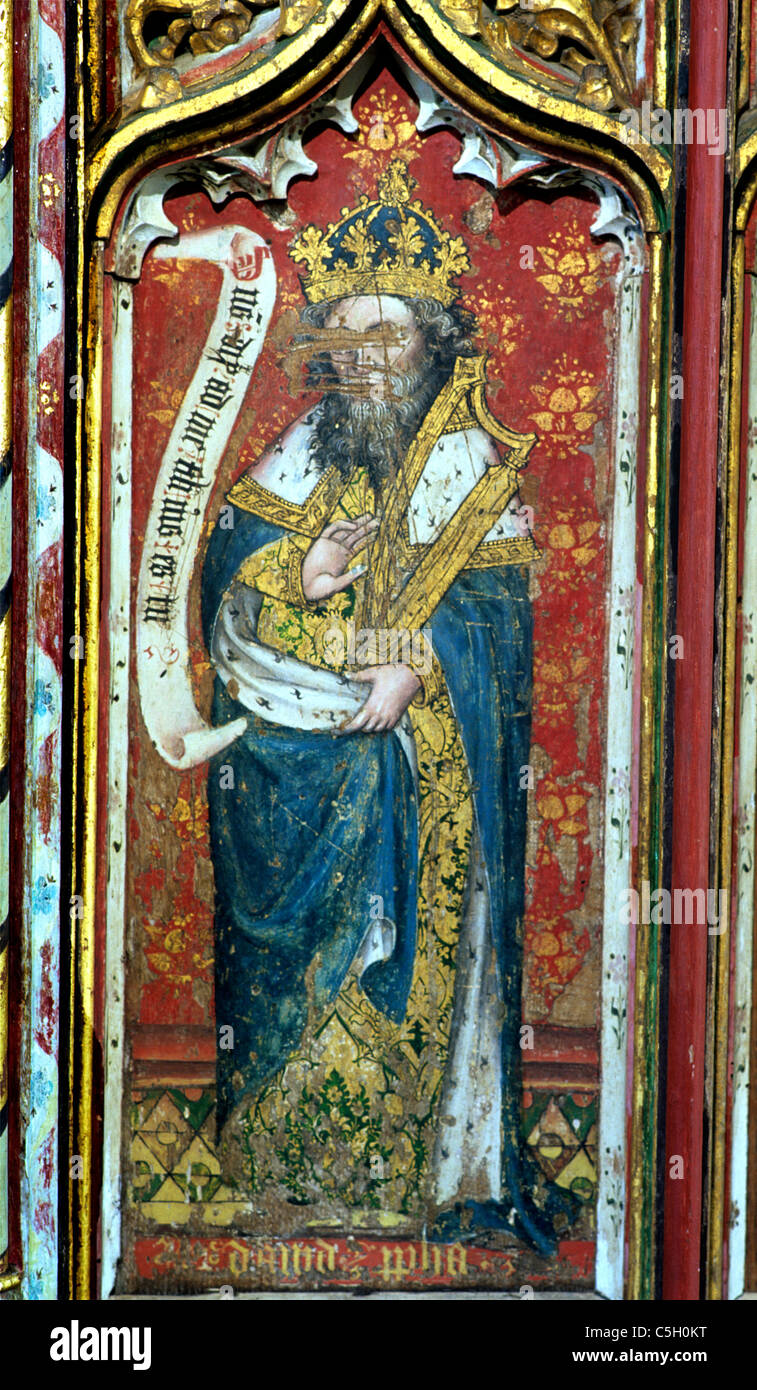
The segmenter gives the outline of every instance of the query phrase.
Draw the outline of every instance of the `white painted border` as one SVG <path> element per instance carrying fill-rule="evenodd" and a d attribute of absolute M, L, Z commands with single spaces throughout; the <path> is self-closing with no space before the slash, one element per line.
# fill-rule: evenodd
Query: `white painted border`
<path fill-rule="evenodd" d="M 636 497 L 641 317 L 641 287 L 644 265 L 641 236 L 630 231 L 618 280 L 619 333 L 614 407 L 615 469 L 609 594 L 608 669 L 604 830 L 600 1104 L 598 1156 L 596 1291 L 611 1299 L 622 1300 L 626 1201 L 626 1100 L 628 1037 L 628 962 L 629 926 L 622 911 L 631 883 L 631 781 L 633 741 L 634 633 L 636 570 Z"/>
<path fill-rule="evenodd" d="M 736 821 L 736 889 L 733 1088 L 730 1186 L 732 1215 L 728 1248 L 728 1299 L 738 1299 L 745 1291 L 746 1240 L 747 1232 L 749 1087 L 753 949 L 755 842 L 755 792 L 757 778 L 757 437 L 757 281 L 750 275 L 751 299 L 748 399 L 742 605 L 743 638 L 740 695 L 738 778 Z"/>
<path fill-rule="evenodd" d="M 110 655 L 108 770 L 108 836 L 105 1038 L 104 1154 L 103 1159 L 102 1290 L 106 1297 L 114 1287 L 120 1253 L 121 1227 L 121 1124 L 110 1123 L 110 1117 L 120 1115 L 123 1098 L 125 1011 L 125 907 L 128 765 L 128 723 L 130 651 L 130 566 L 113 561 L 130 555 L 132 539 L 132 495 L 131 480 L 133 324 L 133 287 L 129 282 L 112 279 L 113 333 L 111 465 L 111 574 L 109 611 Z"/>

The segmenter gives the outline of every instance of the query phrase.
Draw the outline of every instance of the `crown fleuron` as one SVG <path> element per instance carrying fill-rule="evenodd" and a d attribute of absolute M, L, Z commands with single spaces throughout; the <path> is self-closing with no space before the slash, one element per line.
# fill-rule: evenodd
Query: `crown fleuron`
<path fill-rule="evenodd" d="M 379 178 L 377 200 L 371 201 L 363 194 L 356 209 L 341 209 L 341 219 L 323 230 L 310 223 L 296 238 L 290 251 L 294 260 L 304 263 L 307 269 L 302 281 L 306 297 L 311 303 L 330 302 L 358 295 L 381 293 L 435 298 L 448 307 L 459 295 L 459 287 L 451 282 L 471 267 L 463 238 L 450 236 L 418 199 L 410 201 L 416 183 L 402 160 L 394 160 Z"/>

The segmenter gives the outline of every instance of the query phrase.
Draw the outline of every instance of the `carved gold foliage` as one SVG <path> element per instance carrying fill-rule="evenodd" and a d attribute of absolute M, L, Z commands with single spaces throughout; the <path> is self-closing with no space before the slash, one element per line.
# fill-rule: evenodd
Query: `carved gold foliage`
<path fill-rule="evenodd" d="M 173 65 L 185 51 L 197 57 L 214 54 L 239 42 L 250 29 L 255 13 L 272 10 L 270 39 L 288 38 L 299 32 L 320 8 L 322 0 L 282 0 L 278 21 L 275 13 L 277 0 L 128 0 L 125 17 L 125 30 L 128 46 L 137 69 L 138 84 L 125 102 L 124 114 L 165 104 L 181 98 L 182 85 Z"/>
<path fill-rule="evenodd" d="M 266 7 L 235 0 L 129 0 L 126 12 L 126 36 L 130 51 L 139 71 L 157 67 L 171 68 L 180 45 L 186 41 L 194 55 L 216 52 L 238 41 L 249 28 L 254 9 Z M 151 21 L 165 21 L 165 32 L 148 45 L 147 32 Z"/>
<path fill-rule="evenodd" d="M 281 14 L 276 37 L 289 37 L 299 32 L 317 12 L 321 7 L 321 0 L 289 0 L 289 3 L 281 3 Z"/>
<path fill-rule="evenodd" d="M 210 56 L 240 41 L 249 30 L 255 14 L 267 10 L 271 11 L 271 28 L 264 33 L 267 40 L 288 39 L 300 32 L 321 7 L 322 0 L 282 0 L 281 6 L 276 6 L 276 0 L 127 0 L 125 18 L 125 36 L 139 75 L 135 85 L 125 100 L 122 114 L 127 115 L 181 99 L 184 88 L 175 67 L 176 60 L 186 54 L 196 57 Z"/>
<path fill-rule="evenodd" d="M 481 38 L 494 55 L 507 63 L 529 52 L 550 66 L 551 74 L 572 90 L 579 101 L 600 110 L 623 108 L 631 102 L 635 81 L 635 59 L 639 27 L 638 0 L 493 0 L 491 9 L 480 0 L 439 0 L 440 9 L 462 34 Z M 564 69 L 576 74 L 579 84 L 573 84 Z"/>

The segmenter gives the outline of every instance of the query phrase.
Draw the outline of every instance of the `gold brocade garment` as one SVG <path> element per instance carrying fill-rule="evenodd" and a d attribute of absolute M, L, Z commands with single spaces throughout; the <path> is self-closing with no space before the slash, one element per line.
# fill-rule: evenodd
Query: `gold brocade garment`
<path fill-rule="evenodd" d="M 245 1102 L 233 1126 L 244 1156 L 234 1169 L 256 1196 L 256 1208 L 289 1196 L 295 1203 L 309 1203 L 308 1219 L 384 1226 L 398 1224 L 431 1201 L 430 1167 L 440 1122 L 439 1103 L 448 1053 L 455 975 L 455 956 L 467 878 L 473 815 L 472 793 L 463 746 L 436 663 L 424 696 L 409 707 L 417 754 L 419 797 L 418 939 L 408 1006 L 402 1023 L 394 1023 L 370 1004 L 352 972 L 325 1016 L 312 1019 L 297 1051 L 255 1102 Z M 284 598 L 292 545 L 306 551 L 309 540 L 288 536 L 251 558 L 242 576 L 266 592 L 258 624 L 259 640 L 311 664 L 344 670 L 333 635 L 336 628 L 345 636 L 341 651 L 347 650 L 348 625 L 362 626 L 367 611 L 378 612 L 384 605 L 367 576 L 317 608 L 302 608 Z M 362 470 L 351 478 L 329 520 L 358 517 L 376 510 L 376 499 Z M 383 569 L 395 585 L 397 576 L 390 564 Z"/>

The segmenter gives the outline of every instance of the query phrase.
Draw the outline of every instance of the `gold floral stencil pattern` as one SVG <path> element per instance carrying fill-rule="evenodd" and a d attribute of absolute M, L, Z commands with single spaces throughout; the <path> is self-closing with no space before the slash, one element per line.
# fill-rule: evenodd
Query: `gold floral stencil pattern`
<path fill-rule="evenodd" d="M 583 318 L 592 310 L 587 300 L 596 293 L 602 283 L 605 264 L 602 252 L 587 245 L 585 236 L 574 217 L 564 225 L 550 234 L 547 245 L 536 246 L 544 268 L 536 278 L 548 293 L 547 310 L 551 309 L 568 323 Z"/>
<path fill-rule="evenodd" d="M 540 434 L 548 436 L 550 446 L 560 458 L 570 458 L 576 451 L 591 445 L 593 427 L 600 418 L 597 408 L 600 404 L 601 388 L 592 372 L 581 366 L 578 360 L 563 353 L 542 379 L 530 388 L 541 408 L 529 415 Z"/>
<path fill-rule="evenodd" d="M 357 165 L 360 189 L 371 186 L 384 171 L 388 157 L 400 157 L 408 164 L 419 157 L 422 151 L 422 144 L 413 120 L 409 119 L 405 108 L 396 93 L 391 93 L 383 86 L 368 96 L 361 110 L 360 128 L 355 140 L 355 147 L 345 152 L 344 158 Z"/>

